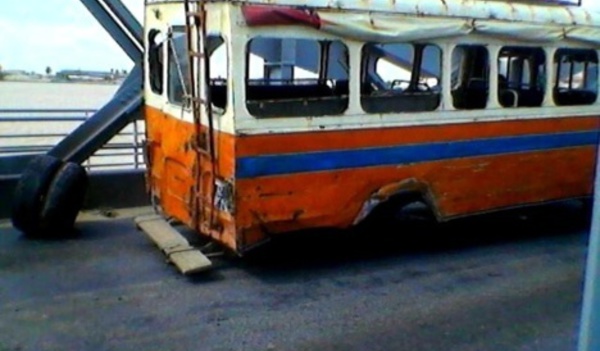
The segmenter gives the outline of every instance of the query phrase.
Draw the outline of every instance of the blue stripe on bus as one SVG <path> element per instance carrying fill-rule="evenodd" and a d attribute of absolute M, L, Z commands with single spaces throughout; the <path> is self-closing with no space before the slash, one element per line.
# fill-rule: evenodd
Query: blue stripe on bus
<path fill-rule="evenodd" d="M 594 145 L 598 142 L 599 132 L 577 132 L 537 135 L 519 136 L 434 143 L 402 145 L 383 147 L 316 152 L 251 156 L 237 159 L 236 175 L 238 179 L 309 172 L 392 165 L 397 165 L 449 159 L 543 150 L 590 145 Z"/>

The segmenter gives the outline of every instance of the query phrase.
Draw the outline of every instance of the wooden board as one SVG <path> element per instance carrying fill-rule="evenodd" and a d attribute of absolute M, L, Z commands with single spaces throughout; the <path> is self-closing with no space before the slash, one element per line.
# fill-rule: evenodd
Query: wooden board
<path fill-rule="evenodd" d="M 135 220 L 136 225 L 149 237 L 178 269 L 181 273 L 185 275 L 197 273 L 205 271 L 212 267 L 211 261 L 198 249 L 190 245 L 188 241 L 176 230 L 160 216 L 156 215 L 149 216 L 137 217 Z"/>

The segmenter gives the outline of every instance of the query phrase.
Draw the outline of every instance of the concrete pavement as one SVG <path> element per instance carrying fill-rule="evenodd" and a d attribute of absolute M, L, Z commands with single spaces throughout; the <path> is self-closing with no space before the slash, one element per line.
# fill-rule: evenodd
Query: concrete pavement
<path fill-rule="evenodd" d="M 0 350 L 319 350 L 562 351 L 575 349 L 579 316 L 589 215 L 576 202 L 538 209 L 485 216 L 436 226 L 418 221 L 371 229 L 362 233 L 336 232 L 295 234 L 275 241 L 246 258 L 226 257 L 217 260 L 214 272 L 194 278 L 181 277 L 143 235 L 135 230 L 131 218 L 101 220 L 93 214 L 78 224 L 81 236 L 63 241 L 29 241 L 8 226 L 0 227 Z"/>

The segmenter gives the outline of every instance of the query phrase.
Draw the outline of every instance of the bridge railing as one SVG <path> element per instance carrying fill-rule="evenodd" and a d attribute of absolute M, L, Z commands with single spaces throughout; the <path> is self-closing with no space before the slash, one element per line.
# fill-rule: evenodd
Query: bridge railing
<path fill-rule="evenodd" d="M 0 109 L 0 159 L 24 157 L 32 155 L 46 153 L 64 137 L 97 111 L 89 109 Z M 104 147 L 99 150 L 83 164 L 90 171 L 128 169 L 140 169 L 145 167 L 142 147 L 145 134 L 145 126 L 143 121 L 134 121 L 111 139 Z"/>

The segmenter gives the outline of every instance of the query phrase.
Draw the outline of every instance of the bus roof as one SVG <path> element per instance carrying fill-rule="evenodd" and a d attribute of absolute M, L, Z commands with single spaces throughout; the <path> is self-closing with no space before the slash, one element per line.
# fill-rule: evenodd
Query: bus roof
<path fill-rule="evenodd" d="M 540 3 L 536 4 L 520 2 L 487 1 L 479 0 L 331 0 L 327 1 L 319 0 L 251 0 L 238 2 L 260 4 L 275 4 L 306 7 L 339 9 L 344 10 L 369 11 L 413 15 L 444 17 L 453 17 L 483 19 L 545 23 L 588 25 L 600 26 L 600 14 L 593 12 L 581 7 L 552 5 Z"/>
<path fill-rule="evenodd" d="M 543 5 L 566 6 L 581 6 L 582 0 L 493 0 L 495 1 L 499 1 L 507 3 L 525 3 L 533 5 Z"/>
<path fill-rule="evenodd" d="M 365 11 L 395 14 L 441 17 L 451 17 L 537 23 L 546 24 L 586 26 L 600 27 L 600 12 L 592 10 L 579 6 L 580 0 L 514 0 L 510 1 L 492 0 L 205 0 L 210 3 L 231 3 L 251 5 L 288 6 L 306 9 L 325 10 Z M 146 0 L 146 4 L 159 3 L 179 3 L 183 0 Z"/>
<path fill-rule="evenodd" d="M 508 38 L 514 41 L 537 43 L 568 42 L 598 46 L 600 42 L 600 13 L 594 13 L 579 7 L 567 7 L 501 3 L 497 1 L 408 0 L 392 3 L 393 0 L 337 0 L 335 7 L 323 7 L 323 1 L 311 0 L 254 0 L 252 1 L 235 1 L 242 4 L 242 11 L 247 25 L 252 26 L 287 25 L 306 25 L 338 36 L 364 41 L 401 41 L 410 42 L 425 41 L 476 34 L 502 40 Z M 299 6 L 300 1 L 307 6 Z"/>

